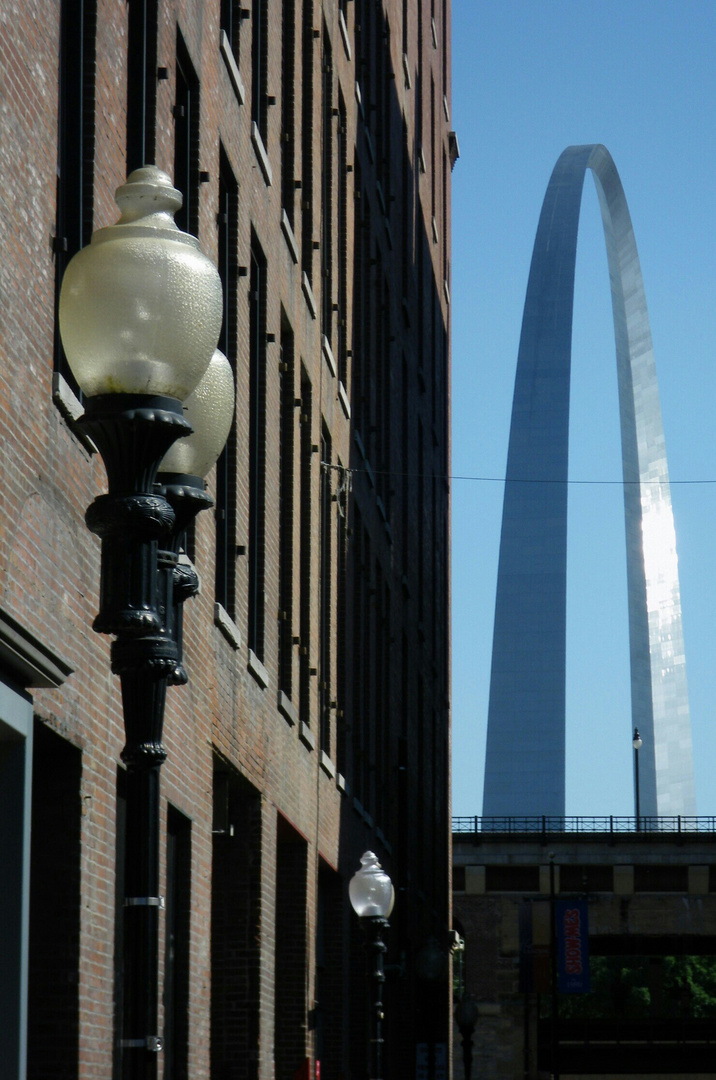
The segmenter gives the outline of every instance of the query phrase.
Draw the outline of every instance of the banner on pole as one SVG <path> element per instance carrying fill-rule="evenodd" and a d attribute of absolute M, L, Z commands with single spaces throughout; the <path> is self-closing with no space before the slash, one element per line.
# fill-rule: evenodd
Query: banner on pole
<path fill-rule="evenodd" d="M 555 910 L 558 970 L 558 988 L 561 993 L 588 993 L 590 988 L 589 977 L 588 904 L 586 900 L 557 900 L 555 904 Z"/>

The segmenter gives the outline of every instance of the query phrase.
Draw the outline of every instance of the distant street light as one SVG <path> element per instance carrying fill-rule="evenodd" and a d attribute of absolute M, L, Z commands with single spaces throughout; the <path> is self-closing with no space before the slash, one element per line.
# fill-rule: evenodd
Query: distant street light
<path fill-rule="evenodd" d="M 636 829 L 640 832 L 640 805 L 639 782 L 639 763 L 638 752 L 643 745 L 643 741 L 637 728 L 635 726 L 632 743 L 634 751 L 635 798 L 636 822 Z"/>
<path fill-rule="evenodd" d="M 388 929 L 388 917 L 393 909 L 395 893 L 390 877 L 383 871 L 375 853 L 368 851 L 361 858 L 361 867 L 353 876 L 349 884 L 349 895 L 352 906 L 365 928 L 374 957 L 372 976 L 374 987 L 371 1014 L 371 1026 L 370 1041 L 373 1051 L 369 1067 L 371 1080 L 380 1080 L 382 1073 L 382 1022 L 384 1018 L 382 997 L 383 985 L 385 981 L 384 966 L 384 955 L 387 950 L 383 938 L 384 931 Z"/>

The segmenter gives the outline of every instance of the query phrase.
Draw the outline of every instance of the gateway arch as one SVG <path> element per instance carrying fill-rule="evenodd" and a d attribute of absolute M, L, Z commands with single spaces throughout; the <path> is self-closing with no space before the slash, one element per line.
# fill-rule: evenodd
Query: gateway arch
<path fill-rule="evenodd" d="M 489 705 L 483 815 L 565 815 L 565 696 L 567 520 L 569 401 L 574 274 L 579 215 L 586 169 L 592 171 L 599 199 L 608 258 L 616 348 L 624 489 L 632 712 L 632 722 L 644 739 L 639 755 L 640 811 L 646 815 L 695 814 L 692 752 L 675 537 L 659 396 L 642 276 L 627 203 L 614 162 L 604 145 L 585 145 L 566 148 L 554 168 L 541 211 L 528 281 L 517 366 L 509 443 L 498 574 Z"/>

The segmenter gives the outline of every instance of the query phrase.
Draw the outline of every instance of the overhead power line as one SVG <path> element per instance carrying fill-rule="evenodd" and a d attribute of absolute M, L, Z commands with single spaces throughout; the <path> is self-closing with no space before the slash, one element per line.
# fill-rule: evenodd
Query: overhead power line
<path fill-rule="evenodd" d="M 430 478 L 443 479 L 449 482 L 459 481 L 493 483 L 558 484 L 565 484 L 573 486 L 645 486 L 649 484 L 659 485 L 664 482 L 657 479 L 650 481 L 636 481 L 587 479 L 571 479 L 563 480 L 544 478 L 528 478 L 454 474 L 447 476 L 442 474 L 410 472 L 406 474 L 394 471 L 359 468 L 347 469 L 322 462 L 325 467 L 340 468 L 344 473 L 398 477 L 406 475 L 415 478 Z M 672 479 L 668 482 L 670 486 L 707 485 L 716 484 L 716 478 L 707 479 Z"/>

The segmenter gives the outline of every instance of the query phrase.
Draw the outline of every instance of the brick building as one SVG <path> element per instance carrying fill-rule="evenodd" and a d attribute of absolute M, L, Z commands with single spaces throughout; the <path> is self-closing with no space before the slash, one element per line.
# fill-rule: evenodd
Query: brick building
<path fill-rule="evenodd" d="M 164 1080 L 293 1077 L 365 1076 L 366 998 L 362 934 L 347 903 L 347 883 L 365 849 L 374 848 L 397 887 L 387 960 L 385 1073 L 411 1077 L 417 1056 L 438 1076 L 449 1025 L 447 976 L 421 979 L 419 958 L 432 938 L 444 949 L 450 924 L 449 721 L 449 492 L 450 176 L 457 146 L 450 128 L 450 0 L 107 0 L 9 0 L 0 19 L 0 238 L 0 821 L 0 997 L 3 1008 L 0 1060 L 34 1080 L 119 1076 L 123 862 L 123 727 L 117 680 L 109 673 L 108 642 L 90 629 L 98 606 L 99 544 L 84 526 L 84 511 L 106 482 L 101 460 L 74 425 L 83 407 L 57 335 L 57 298 L 64 268 L 95 229 L 117 220 L 113 193 L 132 168 L 155 162 L 185 195 L 179 226 L 193 233 L 219 269 L 225 297 L 221 346 L 234 370 L 238 404 L 230 440 L 208 483 L 216 510 L 200 515 L 187 547 L 202 586 L 184 612 L 184 661 L 190 683 L 168 694 L 162 781 L 161 1018 Z"/>
<path fill-rule="evenodd" d="M 555 1074 L 566 1080 L 584 1075 L 594 1080 L 626 1076 L 647 1080 L 686 1075 L 708 1080 L 714 1077 L 716 997 L 716 839 L 713 818 L 647 818 L 637 832 L 634 819 L 612 818 L 505 818 L 457 819 L 453 841 L 454 919 L 465 944 L 458 981 L 478 1005 L 478 1017 L 471 1037 L 472 1075 L 491 1080 L 541 1080 Z M 590 976 L 577 993 L 563 983 L 559 938 L 550 928 L 559 924 L 559 904 L 569 913 L 578 913 L 588 946 L 578 954 Z M 463 1040 L 455 1028 L 455 1077 L 463 1078 Z"/>

